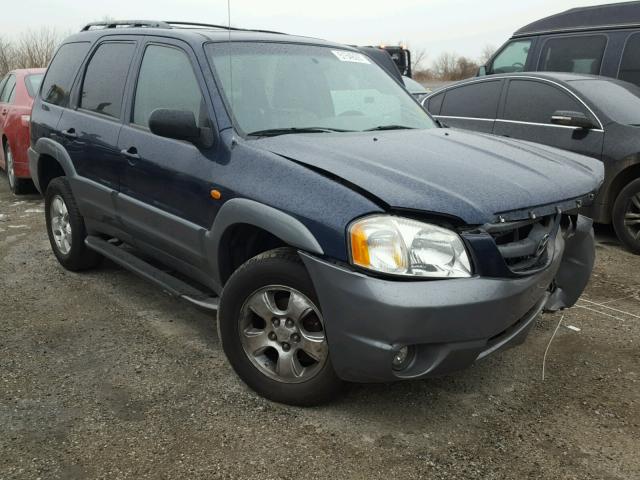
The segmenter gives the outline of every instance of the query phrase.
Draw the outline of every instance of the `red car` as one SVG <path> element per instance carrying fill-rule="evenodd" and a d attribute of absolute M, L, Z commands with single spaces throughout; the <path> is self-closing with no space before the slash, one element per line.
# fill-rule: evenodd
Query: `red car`
<path fill-rule="evenodd" d="M 3 145 L 0 151 L 0 166 L 6 172 L 11 190 L 16 194 L 22 193 L 28 189 L 31 184 L 27 153 L 29 145 L 29 128 L 30 116 L 34 97 L 38 91 L 45 72 L 44 68 L 36 69 L 22 69 L 9 72 L 0 82 L 0 137 Z"/>

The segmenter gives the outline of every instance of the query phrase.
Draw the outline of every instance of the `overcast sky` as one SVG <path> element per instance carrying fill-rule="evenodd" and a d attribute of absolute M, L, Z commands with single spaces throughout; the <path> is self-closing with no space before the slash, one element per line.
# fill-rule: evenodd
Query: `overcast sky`
<path fill-rule="evenodd" d="M 412 50 L 425 49 L 431 61 L 445 50 L 473 57 L 479 56 L 485 45 L 499 46 L 518 28 L 536 19 L 574 7 L 607 3 L 602 0 L 405 0 L 231 0 L 232 24 L 243 27 L 269 29 L 360 45 L 406 43 Z M 4 0 L 7 4 L 0 14 L 1 22 L 0 35 L 13 37 L 30 28 L 36 29 L 44 25 L 52 26 L 64 32 L 76 32 L 84 23 L 107 17 L 118 19 L 145 19 L 195 21 L 211 23 L 227 23 L 227 0 L 176 0 L 172 1 L 150 0 Z"/>

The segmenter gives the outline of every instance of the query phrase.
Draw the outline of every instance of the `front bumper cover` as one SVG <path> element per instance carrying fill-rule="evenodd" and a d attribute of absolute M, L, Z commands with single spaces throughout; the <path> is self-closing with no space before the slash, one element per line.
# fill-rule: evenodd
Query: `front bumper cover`
<path fill-rule="evenodd" d="M 522 342 L 542 309 L 555 310 L 570 307 L 576 302 L 588 281 L 594 261 L 594 241 L 592 223 L 588 218 L 578 216 L 571 228 L 555 237 L 554 256 L 547 268 L 533 275 L 513 278 L 492 278 L 477 276 L 472 278 L 428 281 L 401 281 L 373 277 L 302 252 L 301 256 L 308 270 L 318 295 L 331 348 L 331 360 L 338 376 L 348 381 L 365 382 L 383 382 L 409 378 L 419 378 L 441 374 L 462 368 L 491 353 Z M 412 346 L 412 362 L 401 371 L 394 371 L 391 361 L 398 348 L 407 345 Z"/>

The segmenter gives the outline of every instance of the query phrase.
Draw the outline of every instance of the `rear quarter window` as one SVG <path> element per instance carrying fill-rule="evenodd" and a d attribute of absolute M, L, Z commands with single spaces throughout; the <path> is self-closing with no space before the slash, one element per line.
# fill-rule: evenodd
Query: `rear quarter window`
<path fill-rule="evenodd" d="M 640 32 L 637 32 L 629 37 L 626 43 L 621 61 L 618 77 L 620 79 L 640 86 Z"/>
<path fill-rule="evenodd" d="M 442 94 L 435 95 L 428 100 L 426 106 L 428 111 L 433 115 L 439 115 L 441 110 L 442 105 L 445 95 L 444 91 Z"/>
<path fill-rule="evenodd" d="M 48 103 L 65 107 L 68 106 L 70 91 L 77 72 L 78 68 L 83 61 L 90 47 L 90 43 L 85 42 L 63 44 L 57 52 L 50 65 L 43 81 L 41 93 L 43 100 Z"/>
<path fill-rule="evenodd" d="M 32 74 L 25 77 L 25 84 L 28 93 L 31 98 L 35 97 L 35 96 L 38 91 L 43 80 L 44 74 Z"/>
<path fill-rule="evenodd" d="M 472 118 L 495 119 L 496 117 L 502 82 L 499 80 L 480 82 L 453 88 L 447 91 L 441 108 L 440 115 Z"/>

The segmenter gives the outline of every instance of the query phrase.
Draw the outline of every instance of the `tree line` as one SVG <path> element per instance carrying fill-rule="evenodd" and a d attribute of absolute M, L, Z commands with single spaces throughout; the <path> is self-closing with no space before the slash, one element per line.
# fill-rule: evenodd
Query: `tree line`
<path fill-rule="evenodd" d="M 25 32 L 14 39 L 10 39 L 5 37 L 0 36 L 0 78 L 4 76 L 8 71 L 15 69 L 45 67 L 47 66 L 57 46 L 65 36 L 53 28 L 43 27 L 38 30 L 30 30 Z"/>
<path fill-rule="evenodd" d="M 418 50 L 412 52 L 413 58 L 413 77 L 419 81 L 453 81 L 465 79 L 474 76 L 481 65 L 485 65 L 495 51 L 494 47 L 486 45 L 478 59 L 474 59 L 451 52 L 444 52 L 437 57 L 429 64 L 427 60 L 427 55 L 425 50 Z"/>

